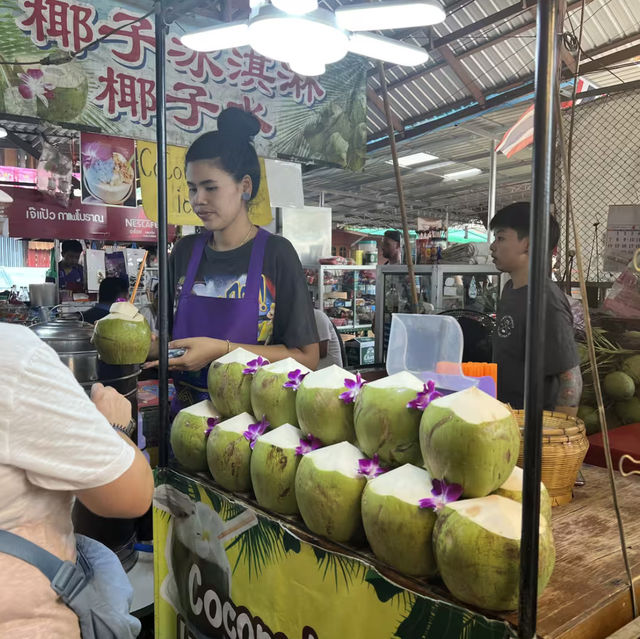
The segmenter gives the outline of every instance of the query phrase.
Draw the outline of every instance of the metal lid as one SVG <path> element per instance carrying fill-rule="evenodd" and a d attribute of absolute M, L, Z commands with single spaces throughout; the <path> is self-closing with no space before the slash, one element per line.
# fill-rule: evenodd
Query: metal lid
<path fill-rule="evenodd" d="M 93 335 L 93 325 L 76 319 L 68 319 L 63 318 L 35 325 L 31 328 L 42 340 L 49 344 L 57 351 L 67 352 L 70 351 L 94 351 L 95 347 L 90 341 Z"/>

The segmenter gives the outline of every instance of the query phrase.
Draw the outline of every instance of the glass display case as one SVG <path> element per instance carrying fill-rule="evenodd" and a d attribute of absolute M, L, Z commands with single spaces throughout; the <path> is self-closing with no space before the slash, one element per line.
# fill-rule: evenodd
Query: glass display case
<path fill-rule="evenodd" d="M 493 264 L 474 265 L 464 264 L 434 264 L 414 266 L 418 299 L 418 313 L 437 313 L 456 310 L 476 311 L 488 315 L 495 314 L 501 286 L 501 274 Z M 392 313 L 404 313 L 411 312 L 409 277 L 406 264 L 378 267 L 378 293 L 376 301 L 375 341 L 376 345 L 376 362 L 384 362 L 389 336 Z"/>
<path fill-rule="evenodd" d="M 304 267 L 308 285 L 313 297 L 314 306 L 327 314 L 339 331 L 353 333 L 368 331 L 372 325 L 375 311 L 376 291 L 376 270 L 366 266 L 315 265 Z"/>

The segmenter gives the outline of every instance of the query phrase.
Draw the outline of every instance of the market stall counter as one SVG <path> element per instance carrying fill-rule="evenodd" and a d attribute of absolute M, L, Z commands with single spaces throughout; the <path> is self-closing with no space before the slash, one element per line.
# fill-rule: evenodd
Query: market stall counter
<path fill-rule="evenodd" d="M 228 493 L 204 474 L 189 474 L 177 467 L 157 469 L 154 516 L 156 637 L 160 639 L 216 637 L 271 639 L 392 639 L 505 639 L 517 636 L 517 612 L 496 613 L 474 608 L 456 601 L 437 578 L 428 580 L 409 578 L 377 560 L 365 546 L 340 545 L 310 532 L 298 517 L 276 515 L 261 508 L 249 494 Z M 573 502 L 553 509 L 552 525 L 556 548 L 556 565 L 550 582 L 539 600 L 537 632 L 540 639 L 604 639 L 630 621 L 632 612 L 605 469 L 584 466 L 585 485 L 575 489 Z M 635 511 L 640 500 L 640 482 L 633 478 L 618 478 L 618 488 L 632 571 L 640 575 L 640 522 Z M 635 583 L 640 596 L 640 576 Z"/>

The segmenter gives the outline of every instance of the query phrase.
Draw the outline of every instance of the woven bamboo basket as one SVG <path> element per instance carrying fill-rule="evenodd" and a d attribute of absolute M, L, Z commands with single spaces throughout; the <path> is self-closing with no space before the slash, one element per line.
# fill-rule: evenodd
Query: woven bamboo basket
<path fill-rule="evenodd" d="M 544 411 L 543 416 L 543 431 L 541 473 L 541 478 L 549 493 L 553 506 L 559 506 L 570 502 L 573 496 L 572 490 L 589 445 L 584 424 L 582 420 L 569 416 L 563 413 Z M 524 410 L 513 411 L 521 431 L 521 444 L 517 465 L 522 467 L 523 453 Z"/>

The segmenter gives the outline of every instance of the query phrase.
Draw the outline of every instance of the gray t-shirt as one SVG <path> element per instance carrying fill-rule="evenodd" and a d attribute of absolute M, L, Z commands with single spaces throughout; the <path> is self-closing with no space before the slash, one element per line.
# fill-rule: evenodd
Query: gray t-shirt
<path fill-rule="evenodd" d="M 493 341 L 493 359 L 498 365 L 498 400 L 508 403 L 515 409 L 522 409 L 524 405 L 524 379 L 527 299 L 528 286 L 514 289 L 511 280 L 505 286 L 498 304 L 497 315 L 497 325 Z M 544 407 L 546 411 L 555 408 L 559 384 L 558 375 L 578 365 L 579 359 L 574 338 L 573 319 L 566 296 L 554 282 L 548 279 L 546 290 L 546 319 L 544 348 L 544 370 L 545 374 Z"/>

